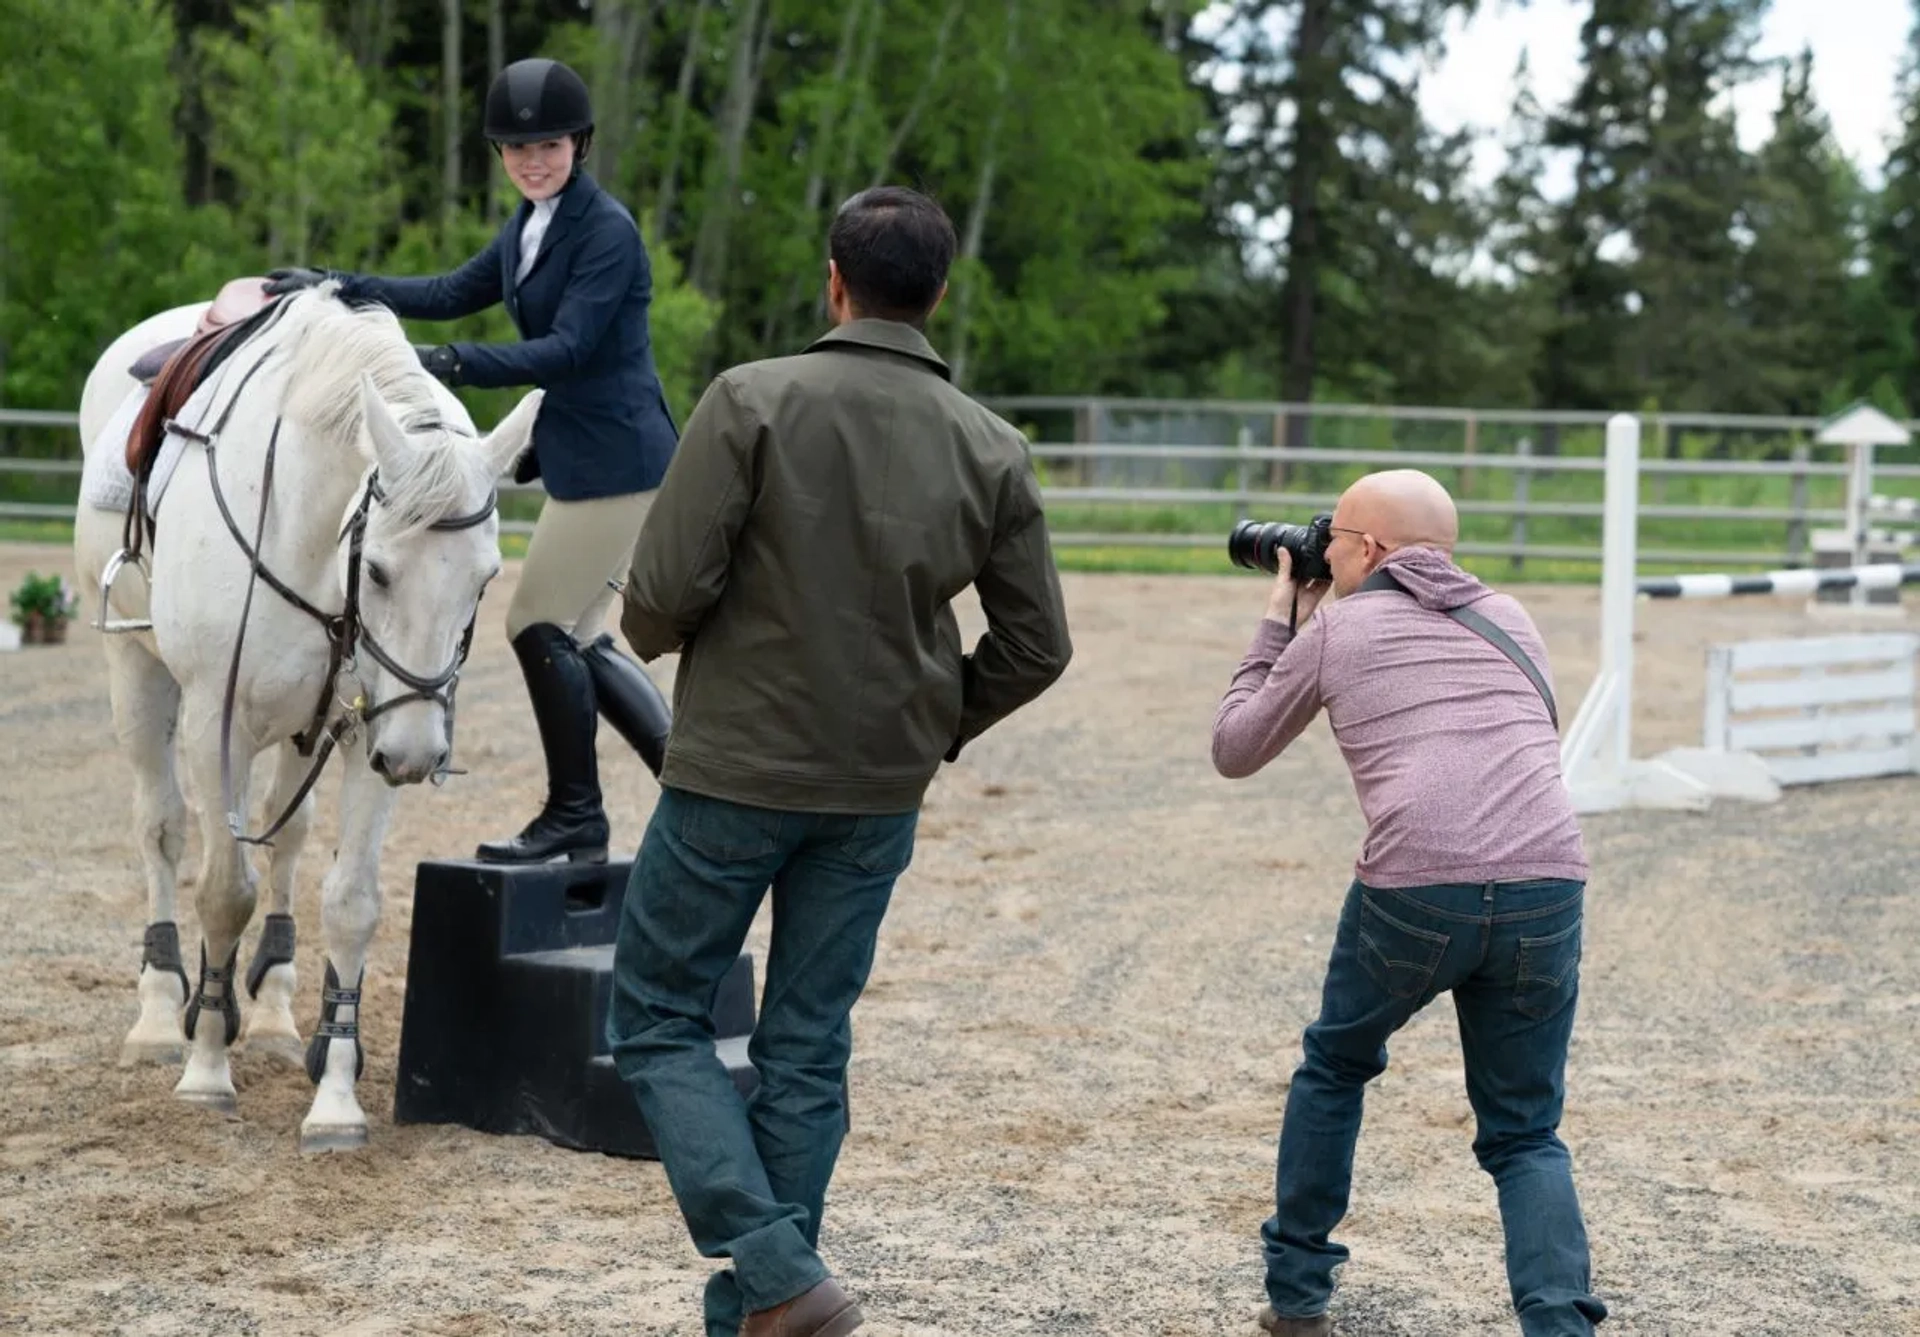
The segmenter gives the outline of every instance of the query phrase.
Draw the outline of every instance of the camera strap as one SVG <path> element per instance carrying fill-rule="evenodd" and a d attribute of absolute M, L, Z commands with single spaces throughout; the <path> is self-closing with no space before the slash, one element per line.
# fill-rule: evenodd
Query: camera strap
<path fill-rule="evenodd" d="M 1438 610 L 1474 632 L 1499 650 L 1525 674 L 1543 699 L 1554 727 L 1558 729 L 1557 707 L 1549 685 L 1537 667 L 1508 633 L 1490 620 L 1466 607 Z M 1376 570 L 1356 589 L 1355 593 L 1390 590 L 1406 593 L 1405 589 L 1385 567 Z"/>

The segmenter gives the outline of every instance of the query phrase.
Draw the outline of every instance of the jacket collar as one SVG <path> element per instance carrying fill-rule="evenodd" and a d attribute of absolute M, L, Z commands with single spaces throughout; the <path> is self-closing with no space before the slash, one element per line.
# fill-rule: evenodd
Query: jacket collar
<path fill-rule="evenodd" d="M 556 198 L 556 206 L 527 278 L 532 277 L 599 191 L 598 183 L 582 168 L 574 176 Z M 511 276 L 517 275 L 521 254 L 521 241 L 527 221 L 531 218 L 535 206 L 523 199 L 513 219 L 511 234 L 509 278 L 517 288 L 521 284 Z"/>
<path fill-rule="evenodd" d="M 803 351 L 813 352 L 846 345 L 878 349 L 910 357 L 924 364 L 944 378 L 951 380 L 950 369 L 921 332 L 908 324 L 880 319 L 862 318 L 835 327 L 817 339 Z"/>

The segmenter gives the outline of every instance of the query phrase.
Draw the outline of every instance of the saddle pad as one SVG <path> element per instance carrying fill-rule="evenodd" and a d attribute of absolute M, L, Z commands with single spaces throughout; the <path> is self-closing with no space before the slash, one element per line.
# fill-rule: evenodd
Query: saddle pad
<path fill-rule="evenodd" d="M 80 495 L 83 503 L 94 508 L 124 514 L 130 505 L 134 480 L 125 462 L 126 442 L 149 392 L 145 385 L 135 385 L 86 451 Z"/>
<path fill-rule="evenodd" d="M 113 415 L 88 453 L 83 470 L 81 493 L 83 502 L 95 508 L 122 514 L 131 506 L 134 480 L 125 462 L 126 440 L 149 394 L 149 387 L 136 386 Z M 153 516 L 189 442 L 171 431 L 163 437 L 149 482 L 146 500 L 147 515 Z M 176 416 L 177 421 L 197 428 L 207 416 L 214 383 L 208 382 L 198 387 Z"/>

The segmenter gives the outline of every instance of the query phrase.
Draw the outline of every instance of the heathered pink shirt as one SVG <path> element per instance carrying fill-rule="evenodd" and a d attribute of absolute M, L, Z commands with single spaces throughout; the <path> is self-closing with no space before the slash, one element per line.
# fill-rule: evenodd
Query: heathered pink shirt
<path fill-rule="evenodd" d="M 1559 738 L 1539 693 L 1522 671 L 1482 637 L 1444 615 L 1443 610 L 1468 604 L 1508 633 L 1552 684 L 1544 643 L 1520 603 L 1485 586 L 1434 548 L 1406 548 L 1391 554 L 1385 563 L 1408 592 L 1373 591 L 1327 601 L 1295 635 L 1284 623 L 1264 619 L 1216 714 L 1211 752 L 1218 772 L 1232 779 L 1251 775 L 1294 741 L 1324 705 L 1369 827 L 1355 875 L 1370 886 L 1393 887 L 1548 878 L 1586 881 L 1588 867 L 1578 822 L 1560 770 Z"/>

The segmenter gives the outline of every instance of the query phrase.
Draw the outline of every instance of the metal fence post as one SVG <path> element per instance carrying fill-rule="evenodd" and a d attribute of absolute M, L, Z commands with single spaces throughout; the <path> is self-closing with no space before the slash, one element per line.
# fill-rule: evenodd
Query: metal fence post
<path fill-rule="evenodd" d="M 1235 465 L 1236 486 L 1235 511 L 1236 522 L 1247 519 L 1249 514 L 1251 485 L 1249 452 L 1253 447 L 1251 429 L 1244 420 L 1240 423 L 1237 433 L 1236 444 L 1241 454 Z"/>
<path fill-rule="evenodd" d="M 1796 469 L 1790 480 L 1790 507 L 1794 517 L 1789 521 L 1786 563 L 1789 567 L 1803 566 L 1808 560 L 1809 531 L 1806 513 L 1809 505 L 1809 479 L 1804 469 Z M 1810 446 L 1802 439 L 1791 448 L 1790 457 L 1795 466 L 1804 466 L 1810 461 Z"/>
<path fill-rule="evenodd" d="M 1464 421 L 1464 443 L 1463 448 L 1464 462 L 1460 470 L 1458 483 L 1459 497 L 1464 498 L 1471 496 L 1473 474 L 1473 459 L 1477 452 L 1478 438 L 1478 418 L 1469 412 Z"/>
<path fill-rule="evenodd" d="M 1517 465 L 1513 471 L 1512 503 L 1514 507 L 1510 542 L 1515 550 L 1509 560 L 1511 572 L 1518 574 L 1524 568 L 1524 550 L 1527 534 L 1527 506 L 1529 498 L 1531 469 Z M 1523 436 L 1516 442 L 1515 455 L 1530 458 L 1534 452 L 1531 438 Z"/>

